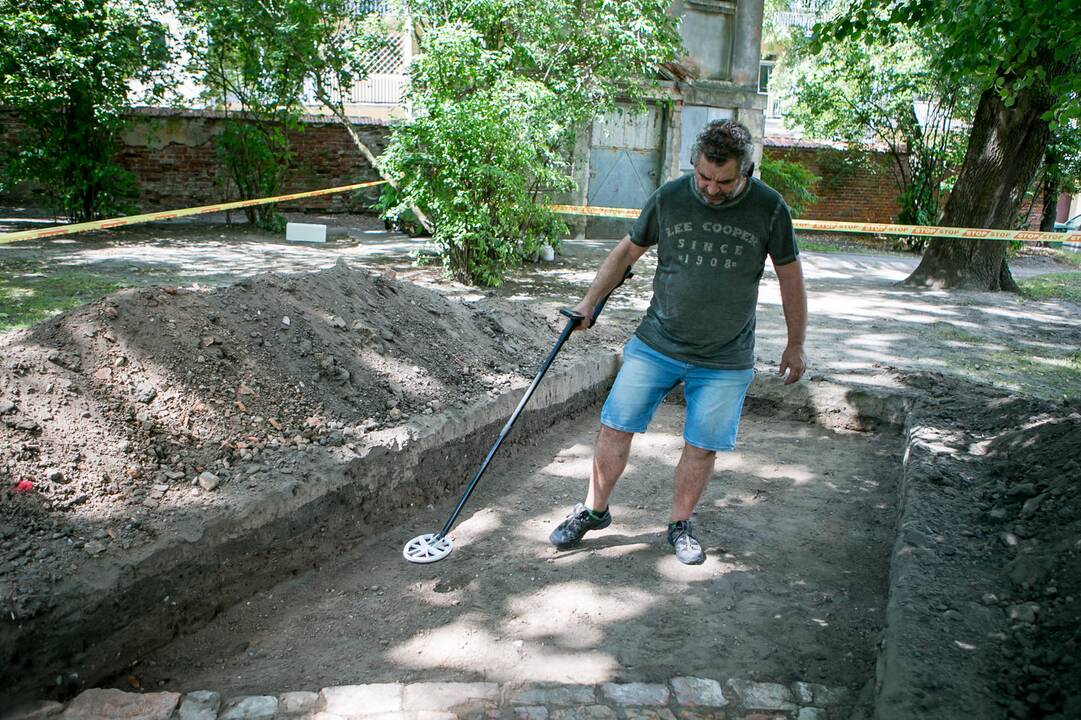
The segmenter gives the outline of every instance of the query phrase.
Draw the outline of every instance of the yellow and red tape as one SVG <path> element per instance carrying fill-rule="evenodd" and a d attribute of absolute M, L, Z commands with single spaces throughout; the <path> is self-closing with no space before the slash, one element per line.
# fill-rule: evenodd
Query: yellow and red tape
<path fill-rule="evenodd" d="M 1014 230 L 985 229 L 939 226 L 920 226 L 899 224 L 867 223 L 794 219 L 794 229 L 881 235 L 936 237 L 940 238 L 1019 241 L 1028 243 L 1043 242 L 1066 242 L 1081 243 L 1081 232 L 1061 233 Z M 636 219 L 640 213 L 636 209 L 574 206 L 570 205 L 549 205 L 555 213 L 591 216 Z"/>
<path fill-rule="evenodd" d="M 1067 233 L 1055 233 L 1019 230 L 1010 230 L 831 221 L 797 219 L 792 222 L 797 230 L 812 230 L 833 232 L 901 236 L 916 236 L 958 239 L 1018 241 L 1027 243 L 1046 242 L 1058 243 L 1062 242 L 1081 243 L 1081 232 Z M 109 219 L 0 234 L 0 244 L 24 240 L 41 239 L 95 230 L 109 229 L 143 223 L 294 200 L 349 191 L 384 184 L 385 179 L 330 188 L 257 199 L 239 201 Z M 554 213 L 571 215 L 636 219 L 640 213 L 639 209 L 562 205 L 548 205 Z"/>
<path fill-rule="evenodd" d="M 39 229 L 0 234 L 0 244 L 18 241 L 48 238 L 96 230 L 110 229 L 144 223 L 210 213 L 319 196 L 343 192 L 384 184 L 386 180 L 378 180 L 319 190 L 302 192 L 265 198 L 253 199 L 187 208 L 178 210 L 165 211 L 72 224 L 62 225 Z"/>

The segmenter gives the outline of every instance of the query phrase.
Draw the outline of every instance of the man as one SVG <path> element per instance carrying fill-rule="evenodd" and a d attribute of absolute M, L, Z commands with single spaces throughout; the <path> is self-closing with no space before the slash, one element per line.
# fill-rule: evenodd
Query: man
<path fill-rule="evenodd" d="M 575 547 L 587 532 L 610 525 L 609 498 L 626 465 L 634 433 L 644 432 L 664 396 L 682 381 L 686 403 L 683 451 L 675 471 L 668 539 L 681 563 L 698 564 L 706 557 L 692 530 L 691 515 L 713 471 L 716 452 L 733 450 L 745 393 L 754 375 L 755 308 L 765 260 L 769 255 L 778 278 L 787 330 L 787 342 L 778 367 L 787 384 L 797 382 L 805 371 L 806 294 L 789 209 L 778 193 L 751 176 L 753 145 L 748 128 L 732 120 L 712 121 L 698 137 L 692 152 L 693 173 L 667 183 L 652 195 L 629 234 L 610 252 L 575 311 L 589 318 L 596 303 L 619 282 L 625 270 L 651 247 L 657 246 L 658 258 L 651 303 L 645 317 L 624 349 L 623 363 L 604 406 L 586 497 L 551 534 L 550 542 L 561 550 Z M 588 319 L 576 329 L 587 330 Z"/>

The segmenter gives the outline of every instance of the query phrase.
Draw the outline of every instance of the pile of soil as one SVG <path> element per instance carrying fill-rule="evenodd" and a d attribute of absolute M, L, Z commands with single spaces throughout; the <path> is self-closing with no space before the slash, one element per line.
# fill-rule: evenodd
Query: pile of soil
<path fill-rule="evenodd" d="M 949 676 L 960 671 L 973 675 L 957 689 L 974 694 L 969 705 L 981 717 L 976 704 L 986 698 L 999 707 L 984 706 L 985 715 L 1021 719 L 1081 717 L 1081 513 L 1081 455 L 1081 399 L 1053 402 L 1005 395 L 996 390 L 934 376 L 909 377 L 909 383 L 925 393 L 915 421 L 916 442 L 910 448 L 907 478 L 910 511 L 901 535 L 916 560 L 912 599 L 919 597 L 924 617 L 910 625 L 914 634 L 927 633 L 921 647 L 928 657 L 921 672 L 928 704 L 940 703 L 943 685 L 958 682 Z"/>
<path fill-rule="evenodd" d="M 392 270 L 377 274 L 340 264 L 328 270 L 305 275 L 264 275 L 215 290 L 157 287 L 126 290 L 1 339 L 0 371 L 0 614 L 15 622 L 48 610 L 50 589 L 87 558 L 129 551 L 171 530 L 180 517 L 235 500 L 236 493 L 258 493 L 262 483 L 295 471 L 303 447 L 362 444 L 366 435 L 401 425 L 411 417 L 469 404 L 532 376 L 562 324 L 496 297 L 465 302 L 396 278 Z"/>

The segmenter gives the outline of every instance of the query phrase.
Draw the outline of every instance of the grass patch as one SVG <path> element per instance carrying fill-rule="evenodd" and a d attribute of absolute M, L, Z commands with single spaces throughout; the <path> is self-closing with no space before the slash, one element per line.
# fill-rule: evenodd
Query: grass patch
<path fill-rule="evenodd" d="M 1031 278 L 1022 279 L 1018 281 L 1022 295 L 1027 298 L 1040 300 L 1053 299 L 1062 299 L 1074 302 L 1081 303 L 1081 272 L 1065 272 L 1039 275 Z"/>
<path fill-rule="evenodd" d="M 824 253 L 845 253 L 856 252 L 851 248 L 845 248 L 829 243 L 817 241 L 800 239 L 798 242 L 799 250 L 806 251 Z M 864 249 L 865 252 L 871 252 L 870 250 Z"/>
<path fill-rule="evenodd" d="M 954 341 L 967 344 L 977 345 L 986 341 L 984 337 L 944 322 L 936 322 L 933 326 L 935 333 L 941 338 L 948 341 Z"/>
<path fill-rule="evenodd" d="M 1075 252 L 1058 249 L 1051 249 L 1051 253 L 1055 260 L 1063 264 L 1069 265 L 1081 269 L 1081 252 Z"/>
<path fill-rule="evenodd" d="M 43 267 L 24 263 L 5 263 L 0 270 L 0 331 L 29 326 L 64 310 L 79 306 L 104 295 L 129 286 L 98 274 L 81 270 L 47 270 Z"/>
<path fill-rule="evenodd" d="M 1050 399 L 1058 399 L 1078 396 L 1081 385 L 1081 352 L 1076 352 L 1071 355 L 1058 358 L 1027 355 L 1013 351 L 991 353 L 989 360 L 992 367 L 1010 368 L 1014 377 L 1019 381 L 1021 390 Z"/>

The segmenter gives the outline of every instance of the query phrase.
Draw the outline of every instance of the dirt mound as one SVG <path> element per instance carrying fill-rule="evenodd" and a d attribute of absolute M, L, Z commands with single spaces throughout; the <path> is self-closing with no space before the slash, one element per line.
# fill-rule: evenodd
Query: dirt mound
<path fill-rule="evenodd" d="M 942 689 L 961 668 L 973 675 L 965 690 L 995 704 L 971 711 L 981 717 L 1038 718 L 1081 717 L 1081 662 L 1077 661 L 1081 637 L 1081 574 L 1077 566 L 1081 548 L 1081 462 L 1081 403 L 1076 399 L 1058 402 L 1004 395 L 1000 391 L 934 376 L 910 377 L 909 384 L 928 393 L 919 411 L 916 450 L 909 453 L 907 493 L 917 509 L 901 527 L 913 558 L 907 566 L 922 568 L 913 574 L 918 587 L 905 597 L 911 602 L 920 597 L 924 614 L 912 627 L 948 640 L 940 643 L 928 642 L 921 648 L 925 687 Z"/>
<path fill-rule="evenodd" d="M 395 278 L 392 272 L 378 275 L 340 265 L 328 270 L 304 275 L 265 275 L 214 291 L 157 287 L 124 291 L 4 338 L 0 374 L 0 610 L 9 619 L 32 617 L 48 607 L 49 589 L 88 557 L 131 550 L 170 530 L 176 514 L 223 502 L 221 489 L 257 491 L 266 478 L 291 472 L 301 448 L 315 444 L 337 446 L 362 443 L 365 435 L 402 424 L 409 417 L 464 405 L 532 375 L 560 325 L 498 298 L 464 302 Z"/>

